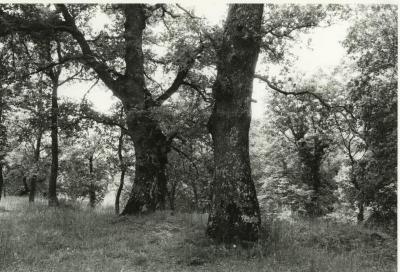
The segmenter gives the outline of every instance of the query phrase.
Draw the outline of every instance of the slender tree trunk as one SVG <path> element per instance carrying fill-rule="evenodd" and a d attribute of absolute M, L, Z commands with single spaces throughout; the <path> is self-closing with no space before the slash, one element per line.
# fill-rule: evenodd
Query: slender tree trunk
<path fill-rule="evenodd" d="M 209 130 L 213 138 L 214 156 L 214 168 L 213 193 L 210 213 L 207 230 L 209 236 L 220 242 L 228 242 L 236 240 L 257 240 L 261 219 L 255 187 L 252 179 L 249 155 L 249 132 L 251 117 L 251 102 L 253 78 L 260 48 L 260 33 L 263 9 L 263 4 L 252 5 L 234 4 L 230 6 L 224 31 L 222 45 L 218 52 L 217 59 L 217 77 L 213 87 L 213 94 L 215 101 L 213 111 L 208 124 Z"/>
<path fill-rule="evenodd" d="M 4 105 L 3 96 L 4 90 L 0 89 L 0 153 L 3 153 L 5 151 L 4 148 L 6 144 L 7 140 L 6 138 L 7 136 L 6 129 L 4 125 L 3 124 L 3 111 Z M 2 154 L 0 156 L 0 201 L 1 199 L 3 188 L 4 183 L 3 174 L 3 161 L 4 155 Z"/>
<path fill-rule="evenodd" d="M 170 208 L 173 212 L 175 209 L 175 201 L 176 187 L 176 183 L 174 182 L 171 187 L 171 189 L 169 195 L 169 200 Z"/>
<path fill-rule="evenodd" d="M 29 201 L 30 202 L 34 202 L 35 198 L 36 190 L 36 184 L 39 172 L 40 151 L 42 138 L 43 136 L 43 130 L 42 123 L 38 122 L 39 125 L 36 138 L 36 141 L 34 153 L 35 172 L 33 175 L 30 179 Z M 39 114 L 37 118 L 42 118 L 43 110 L 43 103 L 42 101 L 43 93 L 42 89 L 39 88 L 39 99 L 37 108 L 38 110 L 38 114 Z"/>
<path fill-rule="evenodd" d="M 120 198 L 123 188 L 124 184 L 125 172 L 126 172 L 125 170 L 121 170 L 121 174 L 120 181 L 116 196 L 115 203 L 115 214 L 119 215 L 120 211 Z"/>
<path fill-rule="evenodd" d="M 29 197 L 29 202 L 34 202 L 35 198 L 36 186 L 37 179 L 37 175 L 35 173 L 31 178 L 30 184 Z"/>
<path fill-rule="evenodd" d="M 360 200 L 357 205 L 358 207 L 357 220 L 358 224 L 361 224 L 364 220 L 364 202 Z"/>
<path fill-rule="evenodd" d="M 42 129 L 40 126 L 38 133 L 36 141 L 36 143 L 34 155 L 34 161 L 36 165 L 35 173 L 30 179 L 29 199 L 29 202 L 34 202 L 35 200 L 36 188 L 36 184 L 38 176 L 40 155 L 40 150 L 43 133 Z"/>
<path fill-rule="evenodd" d="M 23 176 L 22 181 L 24 187 L 24 191 L 23 192 L 22 191 L 20 195 L 22 196 L 28 194 L 29 192 L 29 187 L 27 181 L 27 177 L 25 176 Z"/>
<path fill-rule="evenodd" d="M 0 201 L 2 197 L 2 195 L 4 182 L 3 175 L 3 164 L 0 160 Z"/>
<path fill-rule="evenodd" d="M 121 134 L 119 138 L 118 147 L 118 155 L 120 166 L 121 172 L 120 181 L 116 196 L 115 203 L 115 212 L 118 216 L 120 212 L 120 198 L 124 185 L 124 181 L 126 169 L 126 165 L 124 163 L 122 154 L 123 142 L 123 134 L 121 130 Z"/>
<path fill-rule="evenodd" d="M 89 194 L 89 203 L 90 207 L 94 208 L 96 203 L 96 192 L 93 177 L 93 153 L 89 158 L 89 171 L 90 177 Z"/>
<path fill-rule="evenodd" d="M 52 155 L 52 160 L 48 192 L 48 206 L 58 206 L 57 190 L 56 188 L 57 184 L 58 168 L 58 108 L 57 93 L 58 89 L 57 82 L 53 82 L 52 94 L 51 101 L 52 101 L 51 108 L 51 139 L 52 143 L 51 147 Z"/>

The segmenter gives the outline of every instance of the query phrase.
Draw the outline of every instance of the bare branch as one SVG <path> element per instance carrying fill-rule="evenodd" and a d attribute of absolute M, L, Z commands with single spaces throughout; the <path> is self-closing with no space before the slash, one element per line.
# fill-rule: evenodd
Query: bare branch
<path fill-rule="evenodd" d="M 196 16 L 191 12 L 184 8 L 179 4 L 175 4 L 178 8 L 185 12 L 190 18 L 195 19 L 203 19 L 201 18 Z"/>

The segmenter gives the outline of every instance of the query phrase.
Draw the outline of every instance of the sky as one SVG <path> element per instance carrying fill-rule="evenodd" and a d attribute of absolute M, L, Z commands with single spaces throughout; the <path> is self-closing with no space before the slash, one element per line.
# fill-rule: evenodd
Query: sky
<path fill-rule="evenodd" d="M 345 51 L 340 42 L 345 38 L 347 26 L 344 22 L 329 27 L 317 28 L 312 30 L 306 34 L 302 34 L 296 45 L 294 45 L 291 51 L 298 57 L 291 67 L 294 71 L 310 75 L 316 72 L 320 69 L 324 71 L 330 71 L 341 62 L 342 57 L 345 55 Z M 91 87 L 91 91 L 87 94 L 87 99 L 93 103 L 96 110 L 103 112 L 107 112 L 111 105 L 117 101 L 110 91 L 101 83 L 93 87 L 93 83 L 83 82 L 85 83 L 76 83 L 60 87 L 59 92 L 60 96 L 79 101 Z M 186 5 L 185 8 L 192 9 L 197 16 L 204 17 L 212 24 L 220 25 L 225 17 L 227 10 L 227 5 L 222 3 L 213 3 L 212 8 L 207 4 L 199 4 L 194 6 Z M 268 92 L 273 90 L 266 90 L 266 85 L 258 80 L 255 80 L 253 87 L 253 99 L 258 102 L 252 104 L 252 108 L 253 118 L 258 119 L 262 117 L 265 107 L 265 98 Z M 99 31 L 105 23 L 107 23 L 106 17 L 98 15 L 93 20 L 93 25 L 96 26 Z M 259 73 L 263 74 L 262 70 L 258 69 Z M 309 39 L 312 41 L 307 45 Z"/>

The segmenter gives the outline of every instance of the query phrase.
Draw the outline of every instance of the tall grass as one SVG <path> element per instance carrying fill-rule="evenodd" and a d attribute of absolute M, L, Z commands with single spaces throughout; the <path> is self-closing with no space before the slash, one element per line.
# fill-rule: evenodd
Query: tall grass
<path fill-rule="evenodd" d="M 154 271 L 326 271 L 396 271 L 396 242 L 394 237 L 358 226 L 318 220 L 313 221 L 297 220 L 291 222 L 284 220 L 264 220 L 260 241 L 253 244 L 241 244 L 217 245 L 207 238 L 204 231 L 207 223 L 207 214 L 180 214 L 172 215 L 169 211 L 134 217 L 116 217 L 111 208 L 90 209 L 72 205 L 49 209 L 43 201 L 30 206 L 25 199 L 8 197 L 0 203 L 0 236 L 0 271 Z"/>

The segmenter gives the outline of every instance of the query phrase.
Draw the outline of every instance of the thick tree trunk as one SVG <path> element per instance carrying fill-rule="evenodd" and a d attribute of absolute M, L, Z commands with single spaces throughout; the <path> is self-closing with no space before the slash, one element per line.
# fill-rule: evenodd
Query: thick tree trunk
<path fill-rule="evenodd" d="M 236 240 L 257 240 L 261 219 L 255 187 L 252 179 L 249 155 L 249 130 L 251 118 L 251 102 L 253 78 L 260 47 L 260 32 L 263 9 L 263 5 L 251 5 L 235 4 L 230 7 L 225 27 L 222 45 L 218 52 L 217 67 L 217 78 L 213 88 L 213 94 L 215 101 L 213 111 L 208 124 L 213 139 L 214 155 L 214 169 L 213 192 L 211 208 L 207 230 L 209 236 L 220 242 L 230 242 Z"/>
<path fill-rule="evenodd" d="M 89 173 L 90 177 L 89 194 L 89 203 L 90 207 L 94 208 L 96 203 L 96 190 L 93 178 L 93 156 L 92 154 L 89 158 Z"/>
<path fill-rule="evenodd" d="M 128 124 L 129 132 L 134 143 L 135 153 L 135 179 L 129 199 L 121 215 L 134 214 L 146 211 L 153 211 L 157 208 L 161 209 L 165 209 L 165 200 L 167 192 L 167 179 L 166 174 L 167 154 L 169 150 L 169 146 L 165 135 L 163 134 L 156 121 L 145 114 L 140 114 L 140 117 L 128 118 Z"/>
<path fill-rule="evenodd" d="M 123 5 L 125 16 L 125 29 L 124 36 L 126 44 L 125 52 L 126 70 L 124 79 L 115 91 L 116 94 L 122 101 L 127 118 L 128 131 L 133 141 L 135 150 L 135 178 L 131 193 L 122 215 L 138 213 L 147 210 L 154 210 L 158 207 L 165 208 L 166 184 L 166 178 L 165 169 L 167 161 L 168 144 L 165 136 L 162 132 L 158 123 L 152 116 L 149 103 L 152 99 L 146 87 L 144 76 L 144 61 L 142 49 L 142 41 L 143 31 L 146 25 L 146 15 L 142 5 Z"/>
<path fill-rule="evenodd" d="M 58 86 L 53 83 L 52 93 L 51 122 L 51 139 L 52 143 L 51 147 L 52 155 L 52 160 L 48 192 L 48 202 L 49 206 L 58 206 L 57 190 L 56 189 L 58 170 L 58 107 L 57 94 Z"/>

